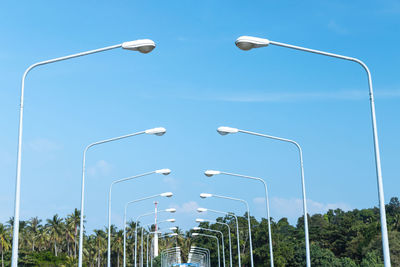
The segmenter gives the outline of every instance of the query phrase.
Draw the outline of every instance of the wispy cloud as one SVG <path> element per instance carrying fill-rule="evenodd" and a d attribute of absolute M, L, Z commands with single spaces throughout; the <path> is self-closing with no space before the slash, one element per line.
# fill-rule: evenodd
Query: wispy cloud
<path fill-rule="evenodd" d="M 62 145 L 51 140 L 46 138 L 37 138 L 30 142 L 29 142 L 28 146 L 34 151 L 36 152 L 45 153 L 51 152 L 62 149 L 63 147 Z"/>
<path fill-rule="evenodd" d="M 109 175 L 112 169 L 112 165 L 107 162 L 108 161 L 102 160 L 100 160 L 96 162 L 94 166 L 92 166 L 87 169 L 87 173 L 92 176 L 104 176 Z"/>
<path fill-rule="evenodd" d="M 346 90 L 348 91 L 328 92 L 317 91 L 311 92 L 298 92 L 274 93 L 276 92 L 266 93 L 251 92 L 236 94 L 212 95 L 205 97 L 199 97 L 204 100 L 209 100 L 229 102 L 257 103 L 268 102 L 299 102 L 310 101 L 308 102 L 317 101 L 342 100 L 353 101 L 368 99 L 368 91 L 364 90 Z M 398 90 L 380 90 L 375 92 L 375 97 L 379 99 L 398 98 L 400 97 L 400 89 Z"/>
<path fill-rule="evenodd" d="M 283 217 L 288 218 L 291 223 L 296 223 L 297 219 L 301 216 L 303 216 L 303 200 L 298 198 L 292 198 L 288 199 L 284 198 L 278 198 L 276 197 L 271 199 L 271 216 L 278 220 Z M 307 204 L 308 214 L 324 213 L 331 209 L 335 209 L 339 208 L 345 211 L 351 210 L 351 206 L 349 204 L 341 202 L 333 203 L 324 203 L 308 199 Z M 261 209 L 265 209 L 265 198 L 261 197 L 253 198 L 253 202 Z"/>
<path fill-rule="evenodd" d="M 344 27 L 340 25 L 335 21 L 334 20 L 330 20 L 327 26 L 328 28 L 329 29 L 334 32 L 341 35 L 345 35 L 349 33 L 347 29 Z"/>

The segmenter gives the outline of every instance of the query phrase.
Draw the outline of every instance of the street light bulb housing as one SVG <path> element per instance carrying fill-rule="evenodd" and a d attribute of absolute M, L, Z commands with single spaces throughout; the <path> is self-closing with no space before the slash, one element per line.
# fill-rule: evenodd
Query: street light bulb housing
<path fill-rule="evenodd" d="M 222 126 L 218 128 L 217 131 L 220 135 L 225 135 L 229 134 L 236 133 L 239 131 L 237 128 L 228 127 L 224 126 Z"/>
<path fill-rule="evenodd" d="M 175 233 L 173 233 L 169 234 L 170 237 L 177 236 L 179 234 Z"/>
<path fill-rule="evenodd" d="M 169 230 L 174 231 L 178 229 L 177 227 L 170 227 Z"/>
<path fill-rule="evenodd" d="M 166 133 L 166 129 L 163 127 L 158 127 L 154 128 L 145 130 L 146 135 L 147 134 L 151 134 L 155 135 L 160 136 L 164 135 Z"/>
<path fill-rule="evenodd" d="M 160 194 L 160 196 L 165 197 L 172 197 L 173 195 L 173 193 L 171 192 L 167 192 Z"/>
<path fill-rule="evenodd" d="M 138 51 L 145 54 L 150 52 L 156 47 L 155 42 L 149 39 L 142 39 L 138 40 L 132 41 L 122 43 L 122 48 L 125 49 L 133 51 Z"/>
<path fill-rule="evenodd" d="M 212 194 L 208 193 L 201 193 L 200 196 L 202 198 L 208 198 L 214 196 Z"/>
<path fill-rule="evenodd" d="M 164 210 L 171 213 L 175 213 L 176 211 L 176 209 L 174 208 L 171 208 Z"/>
<path fill-rule="evenodd" d="M 221 173 L 220 171 L 212 170 L 208 170 L 203 173 L 208 177 L 211 177 L 215 175 L 219 175 Z"/>
<path fill-rule="evenodd" d="M 167 175 L 171 173 L 171 170 L 169 169 L 162 169 L 154 171 L 159 174 Z"/>
<path fill-rule="evenodd" d="M 197 211 L 200 212 L 205 212 L 208 210 L 205 208 L 197 208 Z"/>
<path fill-rule="evenodd" d="M 199 222 L 205 222 L 205 220 L 200 218 L 197 218 L 196 221 L 197 222 L 201 223 Z"/>
<path fill-rule="evenodd" d="M 264 47 L 268 46 L 270 42 L 268 41 L 270 40 L 262 38 L 247 36 L 240 36 L 235 42 L 236 46 L 240 49 L 246 51 L 250 50 L 254 48 Z"/>
<path fill-rule="evenodd" d="M 192 233 L 192 236 L 198 236 L 200 234 L 196 233 Z"/>
<path fill-rule="evenodd" d="M 169 222 L 173 223 L 177 220 L 172 218 L 171 219 L 167 219 L 168 223 Z"/>
<path fill-rule="evenodd" d="M 198 231 L 196 230 L 201 230 L 201 228 L 199 227 L 193 227 L 193 230 Z"/>

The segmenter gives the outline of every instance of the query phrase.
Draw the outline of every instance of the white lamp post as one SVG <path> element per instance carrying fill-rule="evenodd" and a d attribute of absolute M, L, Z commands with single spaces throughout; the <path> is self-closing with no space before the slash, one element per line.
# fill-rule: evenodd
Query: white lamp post
<path fill-rule="evenodd" d="M 231 236 L 230 234 L 231 232 L 229 224 L 217 221 L 210 220 L 206 219 L 196 219 L 196 222 L 200 223 L 203 222 L 208 222 L 223 225 L 227 227 L 228 229 L 229 250 L 230 254 L 230 267 L 232 267 L 233 263 L 232 258 L 232 251 L 231 240 Z"/>
<path fill-rule="evenodd" d="M 112 188 L 115 184 L 131 180 L 153 174 L 157 173 L 160 174 L 166 175 L 170 174 L 171 171 L 168 169 L 162 169 L 150 172 L 149 172 L 142 174 L 121 179 L 116 180 L 112 182 L 109 189 L 108 202 L 108 246 L 107 251 L 108 249 L 107 258 L 107 267 L 111 267 L 111 215 L 112 193 Z M 170 192 L 165 192 L 167 193 L 164 193 L 153 196 L 144 199 L 146 199 L 161 196 L 170 197 L 174 195 Z"/>
<path fill-rule="evenodd" d="M 124 49 L 136 51 L 143 53 L 151 52 L 155 48 L 155 44 L 152 40 L 146 39 L 127 42 L 102 48 L 79 53 L 67 56 L 57 58 L 36 63 L 28 67 L 24 73 L 22 79 L 20 105 L 18 140 L 17 156 L 16 179 L 14 219 L 13 231 L 12 254 L 11 267 L 17 267 L 18 263 L 19 224 L 20 218 L 20 195 L 21 173 L 22 144 L 23 126 L 24 91 L 25 87 L 25 80 L 29 72 L 36 67 L 49 64 L 74 58 L 102 52 L 122 47 Z M 81 267 L 82 263 L 80 259 L 80 263 L 79 267 Z M 80 258 L 81 260 L 81 253 Z"/>
<path fill-rule="evenodd" d="M 81 199 L 80 222 L 80 227 L 79 250 L 79 254 L 78 267 L 82 267 L 82 260 L 83 238 L 84 228 L 83 224 L 84 218 L 84 205 L 85 185 L 86 163 L 86 155 L 88 150 L 93 147 L 98 145 L 107 143 L 127 138 L 144 134 L 148 134 L 152 135 L 161 136 L 166 133 L 166 129 L 162 127 L 157 127 L 159 128 L 154 128 L 130 134 L 112 138 L 103 140 L 89 144 L 85 149 L 83 153 L 83 160 L 81 190 Z"/>
<path fill-rule="evenodd" d="M 126 267 L 126 221 L 127 207 L 131 204 L 158 197 L 172 197 L 174 193 L 170 192 L 166 192 L 164 193 L 163 193 L 146 197 L 135 200 L 130 201 L 125 204 L 124 211 L 123 233 L 124 238 L 123 243 L 123 267 Z M 161 169 L 163 170 L 158 170 L 158 173 L 161 173 L 166 174 L 168 169 Z M 109 240 L 111 239 L 110 234 L 110 227 L 109 230 Z M 110 221 L 110 216 L 109 219 L 109 225 L 111 224 Z M 110 247 L 109 246 L 109 251 L 111 251 Z M 111 213 L 110 211 L 109 214 Z M 135 228 L 137 227 L 136 225 Z"/>
<path fill-rule="evenodd" d="M 137 265 L 137 233 L 138 223 L 140 218 L 143 217 L 155 214 L 155 212 L 151 212 L 149 213 L 148 213 L 140 215 L 136 218 L 135 237 L 135 262 L 134 266 L 136 267 Z M 174 208 L 169 208 L 157 212 L 157 213 L 161 213 L 166 212 L 175 213 L 176 211 L 176 209 Z"/>
<path fill-rule="evenodd" d="M 250 211 L 249 207 L 248 202 L 242 199 L 234 198 L 231 197 L 218 195 L 206 193 L 202 193 L 201 195 L 200 193 L 200 197 L 204 199 L 204 198 L 213 197 L 230 200 L 237 201 L 241 202 L 245 204 L 247 210 L 248 228 L 249 235 L 250 251 L 251 266 L 254 267 L 253 253 L 252 240 L 251 224 L 250 217 Z"/>
<path fill-rule="evenodd" d="M 311 266 L 310 250 L 309 239 L 308 220 L 307 213 L 307 205 L 304 173 L 303 158 L 302 149 L 300 145 L 295 141 L 289 139 L 263 134 L 253 132 L 229 127 L 223 127 L 218 127 L 217 131 L 219 134 L 224 135 L 236 133 L 243 133 L 256 136 L 272 139 L 276 140 L 290 143 L 295 145 L 299 152 L 299 158 L 301 177 L 302 190 L 303 202 L 303 211 L 304 221 L 305 235 L 306 253 L 306 257 L 307 267 Z"/>
<path fill-rule="evenodd" d="M 219 233 L 221 236 L 222 244 L 223 260 L 223 266 L 225 267 L 225 260 L 226 262 L 225 255 L 225 251 L 224 240 L 224 236 L 222 232 L 220 231 L 208 228 L 197 227 L 193 227 L 193 230 L 198 231 L 202 230 L 207 231 L 213 232 L 215 233 Z"/>
<path fill-rule="evenodd" d="M 264 186 L 266 201 L 267 218 L 268 224 L 269 243 L 270 257 L 271 267 L 275 266 L 274 265 L 273 251 L 272 236 L 271 228 L 270 215 L 269 201 L 267 185 L 266 182 L 262 179 L 258 177 L 254 177 L 245 175 L 236 174 L 225 172 L 212 170 L 208 170 L 204 172 L 206 176 L 211 177 L 215 175 L 221 174 L 248 179 L 257 180 L 262 182 Z M 202 193 L 200 196 L 202 197 Z"/>
<path fill-rule="evenodd" d="M 240 247 L 240 242 L 239 229 L 239 225 L 237 216 L 233 213 L 229 213 L 227 212 L 210 209 L 204 208 L 199 208 L 196 210 L 200 213 L 209 211 L 214 213 L 226 215 L 224 216 L 231 216 L 235 218 L 236 225 L 237 239 L 237 245 L 238 261 L 238 265 L 241 266 L 241 262 Z M 197 222 L 202 222 L 201 219 L 196 219 Z"/>
<path fill-rule="evenodd" d="M 204 234 L 198 233 L 194 233 L 190 234 L 194 237 L 197 236 L 202 236 L 210 238 L 214 238 L 217 242 L 218 259 L 218 266 L 221 267 L 220 262 L 220 253 L 219 242 L 219 238 L 215 236 L 211 235 Z"/>
<path fill-rule="evenodd" d="M 383 185 L 382 176 L 380 154 L 376 119 L 374 97 L 371 74 L 366 64 L 362 61 L 356 58 L 321 51 L 273 41 L 267 39 L 247 36 L 240 36 L 235 43 L 241 50 L 249 50 L 253 48 L 264 47 L 269 45 L 273 45 L 321 55 L 354 62 L 359 64 L 366 72 L 368 81 L 372 128 L 373 132 L 373 139 L 375 154 L 375 160 L 377 180 L 378 194 L 380 210 L 380 216 L 382 239 L 383 253 L 384 263 L 385 267 L 391 267 L 389 245 L 387 227 Z M 310 266 L 310 259 L 308 254 L 307 260 L 308 260 L 307 266 Z"/>

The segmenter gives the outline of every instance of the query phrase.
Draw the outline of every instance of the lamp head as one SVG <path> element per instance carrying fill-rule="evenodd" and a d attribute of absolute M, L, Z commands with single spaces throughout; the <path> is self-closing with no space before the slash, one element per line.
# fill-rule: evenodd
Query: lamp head
<path fill-rule="evenodd" d="M 198 218 L 197 217 L 196 222 L 201 223 L 201 222 L 205 222 L 205 220 L 200 218 Z"/>
<path fill-rule="evenodd" d="M 173 193 L 171 192 L 164 192 L 166 193 L 161 193 L 160 196 L 165 197 L 172 197 L 173 195 Z"/>
<path fill-rule="evenodd" d="M 194 236 L 198 236 L 200 234 L 198 233 L 193 233 L 190 235 Z"/>
<path fill-rule="evenodd" d="M 212 177 L 213 175 L 217 175 L 221 173 L 220 171 L 212 170 L 208 170 L 203 173 L 208 177 Z"/>
<path fill-rule="evenodd" d="M 145 54 L 150 52 L 156 47 L 155 42 L 149 39 L 142 39 L 138 40 L 132 41 L 122 43 L 122 48 L 125 49 L 133 51 L 138 51 Z"/>
<path fill-rule="evenodd" d="M 173 218 L 169 219 L 165 220 L 168 222 L 174 223 L 176 220 Z"/>
<path fill-rule="evenodd" d="M 206 208 L 197 208 L 197 210 L 199 213 L 204 212 L 208 211 L 207 210 Z"/>
<path fill-rule="evenodd" d="M 174 208 L 170 208 L 165 210 L 166 212 L 175 213 L 176 211 L 176 209 Z"/>
<path fill-rule="evenodd" d="M 199 227 L 193 227 L 192 229 L 196 231 L 201 230 L 201 228 Z"/>
<path fill-rule="evenodd" d="M 218 128 L 217 131 L 220 135 L 225 135 L 233 133 L 237 133 L 239 130 L 236 128 L 229 127 L 223 126 L 222 126 Z"/>
<path fill-rule="evenodd" d="M 169 233 L 169 237 L 177 236 L 179 234 L 175 233 L 171 233 L 170 235 Z"/>
<path fill-rule="evenodd" d="M 208 198 L 214 196 L 212 194 L 208 193 L 201 193 L 200 196 L 202 198 Z"/>
<path fill-rule="evenodd" d="M 154 128 L 145 130 L 146 135 L 147 134 L 151 134 L 155 135 L 160 136 L 164 135 L 166 133 L 166 129 L 163 127 L 158 127 Z"/>
<path fill-rule="evenodd" d="M 268 46 L 270 42 L 268 41 L 270 40 L 262 38 L 247 36 L 240 36 L 235 42 L 236 46 L 240 49 L 246 51 L 250 50 L 254 48 L 264 47 Z"/>
<path fill-rule="evenodd" d="M 171 170 L 169 169 L 158 169 L 160 170 L 156 170 L 155 173 L 166 175 L 170 174 L 171 172 Z"/>
<path fill-rule="evenodd" d="M 177 227 L 170 227 L 169 230 L 174 231 L 178 229 Z"/>

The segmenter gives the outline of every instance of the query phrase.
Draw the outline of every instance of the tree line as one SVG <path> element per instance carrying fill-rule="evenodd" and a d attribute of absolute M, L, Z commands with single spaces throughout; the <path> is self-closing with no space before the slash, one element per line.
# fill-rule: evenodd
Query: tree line
<path fill-rule="evenodd" d="M 312 266 L 378 267 L 383 266 L 379 217 L 379 209 L 375 207 L 367 209 L 344 211 L 340 209 L 330 210 L 323 214 L 315 214 L 309 217 L 309 225 Z M 63 218 L 56 215 L 44 221 L 36 217 L 20 222 L 19 266 L 76 266 L 77 262 L 79 235 L 80 213 L 76 208 L 72 213 Z M 274 260 L 275 266 L 306 266 L 304 235 L 304 224 L 303 217 L 299 217 L 296 225 L 290 225 L 286 217 L 277 221 L 271 220 Z M 84 266 L 91 267 L 101 267 L 106 266 L 107 256 L 107 232 L 105 227 L 84 235 Z M 199 236 L 191 237 L 192 230 L 185 231 L 177 228 L 178 237 L 168 237 L 160 239 L 160 250 L 175 246 L 181 246 L 183 261 L 186 260 L 191 245 L 207 248 L 211 250 L 211 260 L 215 267 L 217 262 L 216 241 Z M 269 257 L 267 219 L 263 218 L 259 221 L 255 217 L 251 217 L 254 265 L 258 267 L 270 266 Z M 394 196 L 386 206 L 390 247 L 392 266 L 400 266 L 400 200 Z M 13 218 L 8 221 L 0 224 L 0 239 L 1 267 L 10 266 Z M 249 247 L 249 238 L 247 222 L 247 213 L 242 216 L 238 216 L 241 258 L 242 266 L 250 266 Z M 123 230 L 112 225 L 111 229 L 112 239 L 112 266 L 122 266 L 123 248 Z M 236 233 L 236 222 L 232 217 L 217 217 L 217 221 L 227 223 L 231 229 L 233 265 L 237 266 L 238 259 Z M 127 266 L 132 266 L 134 257 L 134 242 L 135 222 L 131 221 L 127 226 Z M 225 252 L 228 265 L 229 255 L 228 230 L 225 225 L 203 222 L 198 225 L 203 228 L 209 228 L 223 232 L 225 236 Z M 144 253 L 146 256 L 146 244 L 147 238 L 144 238 Z M 153 226 L 145 230 L 146 233 L 155 230 Z M 153 266 L 159 266 L 159 259 L 156 258 Z M 137 238 L 139 247 L 141 242 L 140 233 Z"/>

